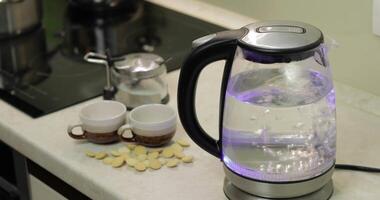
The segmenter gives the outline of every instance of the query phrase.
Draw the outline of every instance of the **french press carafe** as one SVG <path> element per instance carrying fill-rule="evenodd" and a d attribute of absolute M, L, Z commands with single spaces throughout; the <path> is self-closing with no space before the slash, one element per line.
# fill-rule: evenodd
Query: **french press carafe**
<path fill-rule="evenodd" d="M 178 91 L 178 108 L 181 121 L 189 136 L 206 151 L 222 160 L 226 176 L 224 187 L 224 192 L 229 199 L 310 199 L 321 200 L 328 199 L 333 191 L 331 179 L 335 161 L 336 128 L 335 124 L 335 96 L 330 68 L 327 56 L 327 51 L 322 32 L 312 25 L 291 21 L 263 21 L 247 25 L 241 29 L 221 32 L 203 37 L 193 42 L 193 49 L 181 69 Z M 198 77 L 202 69 L 210 63 L 219 60 L 226 60 L 221 86 L 219 122 L 220 139 L 216 140 L 209 136 L 201 127 L 196 116 L 195 107 L 195 91 Z"/>

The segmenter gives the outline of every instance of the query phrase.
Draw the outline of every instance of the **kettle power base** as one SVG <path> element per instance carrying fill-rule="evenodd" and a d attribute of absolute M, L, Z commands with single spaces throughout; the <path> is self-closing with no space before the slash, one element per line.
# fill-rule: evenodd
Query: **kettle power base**
<path fill-rule="evenodd" d="M 226 196 L 229 200 L 269 200 L 272 198 L 266 198 L 253 195 L 248 193 L 241 190 L 235 186 L 226 178 L 225 177 L 224 186 L 224 192 Z M 333 193 L 333 184 L 331 179 L 328 183 L 319 190 L 310 194 L 299 197 L 282 199 L 285 200 L 329 200 Z"/>

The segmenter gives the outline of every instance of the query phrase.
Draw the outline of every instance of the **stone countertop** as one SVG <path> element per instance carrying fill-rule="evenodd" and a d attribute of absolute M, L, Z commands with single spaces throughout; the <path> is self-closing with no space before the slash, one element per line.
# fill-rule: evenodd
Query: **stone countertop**
<path fill-rule="evenodd" d="M 33 119 L 4 102 L 0 100 L 0 139 L 58 177 L 93 199 L 119 199 L 142 200 L 169 199 L 182 200 L 199 199 L 216 200 L 225 199 L 222 189 L 224 175 L 221 162 L 201 149 L 193 143 L 186 152 L 195 156 L 195 163 L 187 165 L 182 165 L 173 169 L 164 168 L 158 171 L 139 173 L 126 167 L 114 169 L 84 155 L 84 150 L 103 150 L 107 151 L 125 145 L 121 143 L 110 145 L 96 145 L 85 142 L 76 141 L 67 136 L 66 129 L 68 124 L 73 124 L 79 121 L 78 112 L 84 105 L 101 100 L 97 98 L 36 119 Z M 349 163 L 380 167 L 380 147 L 379 143 L 380 139 L 380 105 L 378 97 L 336 82 L 337 96 L 338 138 L 337 163 Z M 219 88 L 218 84 L 205 84 L 205 82 L 220 83 L 223 62 L 216 62 L 207 68 L 200 77 L 197 95 L 199 119 L 206 130 L 216 136 L 217 132 Z M 375 174 L 347 171 L 336 171 L 334 175 L 335 192 L 331 200 L 364 199 L 380 199 L 380 175 Z M 238 28 L 255 20 L 196 1 L 184 0 L 151 0 L 152 2 L 205 19 L 229 28 Z M 169 93 L 171 97 L 169 105 L 176 109 L 176 94 L 179 71 L 168 73 Z M 187 137 L 180 123 L 175 138 Z"/>

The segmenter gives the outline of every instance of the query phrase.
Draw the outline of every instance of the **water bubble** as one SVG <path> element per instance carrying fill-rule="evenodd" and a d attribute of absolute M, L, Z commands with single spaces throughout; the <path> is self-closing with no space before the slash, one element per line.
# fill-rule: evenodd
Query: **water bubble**
<path fill-rule="evenodd" d="M 305 163 L 304 168 L 305 169 L 311 168 L 310 167 L 309 163 Z"/>
<path fill-rule="evenodd" d="M 265 103 L 264 102 L 264 100 L 262 99 L 260 99 L 255 102 L 259 104 Z"/>
<path fill-rule="evenodd" d="M 251 115 L 250 120 L 256 120 L 258 118 L 254 115 Z"/>
<path fill-rule="evenodd" d="M 282 165 L 281 164 L 277 164 L 276 167 L 276 169 L 281 169 Z"/>
<path fill-rule="evenodd" d="M 276 173 L 280 173 L 282 168 L 282 165 L 281 164 L 277 164 L 275 170 Z"/>
<path fill-rule="evenodd" d="M 263 112 L 266 114 L 270 113 L 270 109 L 267 109 Z"/>
<path fill-rule="evenodd" d="M 262 100 L 266 103 L 268 103 L 272 101 L 272 96 L 268 96 L 270 95 L 262 97 L 265 98 Z"/>
<path fill-rule="evenodd" d="M 273 164 L 272 162 L 269 162 L 267 168 L 267 172 L 272 173 L 274 169 Z"/>
<path fill-rule="evenodd" d="M 258 129 L 256 132 L 257 134 L 262 135 L 265 131 L 265 129 Z"/>
<path fill-rule="evenodd" d="M 271 156 L 276 156 L 276 153 L 270 148 L 266 148 L 262 151 L 265 151 L 263 152 Z"/>
<path fill-rule="evenodd" d="M 300 128 L 304 126 L 304 123 L 300 122 L 296 123 L 295 126 L 294 124 L 295 128 Z"/>
<path fill-rule="evenodd" d="M 298 166 L 298 170 L 301 171 L 304 169 L 304 165 L 302 161 L 299 161 Z"/>
<path fill-rule="evenodd" d="M 288 173 L 290 171 L 291 167 L 291 165 L 289 164 L 287 165 L 286 165 L 285 169 L 285 173 Z"/>

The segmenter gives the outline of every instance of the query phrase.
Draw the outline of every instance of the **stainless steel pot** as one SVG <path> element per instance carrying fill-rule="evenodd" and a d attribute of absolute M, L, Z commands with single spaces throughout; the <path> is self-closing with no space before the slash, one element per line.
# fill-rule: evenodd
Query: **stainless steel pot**
<path fill-rule="evenodd" d="M 0 38 L 4 38 L 17 35 L 31 30 L 37 27 L 41 24 L 42 14 L 42 5 L 41 0 L 0 0 Z"/>
<path fill-rule="evenodd" d="M 0 58 L 1 56 L 0 65 L 0 90 L 11 90 L 18 88 L 28 87 L 39 83 L 47 78 L 51 71 L 50 67 L 45 62 L 45 57 L 47 54 L 47 50 L 44 31 L 43 29 L 38 29 L 36 30 L 18 37 L 7 40 L 0 40 Z"/>
<path fill-rule="evenodd" d="M 136 41 L 140 36 L 145 35 L 147 31 L 145 28 L 141 28 L 144 24 L 145 20 L 142 18 L 143 6 L 142 4 L 138 4 L 135 8 L 130 7 L 130 10 L 125 10 L 124 13 L 117 13 L 110 15 L 105 15 L 101 16 L 97 15 L 86 14 L 86 12 L 78 12 L 78 10 L 71 7 L 67 9 L 64 23 L 63 40 L 63 47 L 61 50 L 63 54 L 72 58 L 78 58 L 82 61 L 83 56 L 90 51 L 102 54 L 105 54 L 105 50 L 109 49 L 111 55 L 115 57 L 124 55 L 133 52 L 137 52 L 141 51 L 141 45 Z"/>

